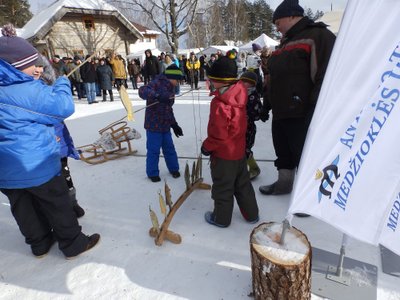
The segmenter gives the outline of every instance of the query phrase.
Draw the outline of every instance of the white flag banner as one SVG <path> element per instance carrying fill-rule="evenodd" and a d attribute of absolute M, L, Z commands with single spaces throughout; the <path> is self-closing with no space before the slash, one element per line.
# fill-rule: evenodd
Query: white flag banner
<path fill-rule="evenodd" d="M 363 241 L 376 245 L 380 243 L 400 255 L 400 229 L 398 225 L 400 210 L 400 32 L 400 0 L 349 0 L 334 48 L 315 111 L 308 133 L 292 196 L 289 215 L 299 212 L 307 213 L 334 226 L 346 234 Z"/>

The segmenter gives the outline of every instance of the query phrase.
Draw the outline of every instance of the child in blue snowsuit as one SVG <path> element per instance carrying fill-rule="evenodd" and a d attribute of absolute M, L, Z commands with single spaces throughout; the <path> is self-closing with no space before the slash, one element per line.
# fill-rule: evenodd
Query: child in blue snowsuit
<path fill-rule="evenodd" d="M 159 174 L 159 163 L 160 147 L 162 149 L 167 168 L 174 178 L 180 177 L 178 159 L 176 151 L 174 146 L 170 129 L 172 128 L 176 137 L 183 136 L 183 131 L 176 121 L 174 115 L 172 107 L 174 103 L 175 95 L 175 88 L 178 83 L 183 77 L 182 71 L 173 63 L 166 69 L 164 73 L 159 75 L 148 84 L 139 88 L 139 96 L 143 99 L 147 100 L 144 127 L 146 131 L 147 142 L 146 143 L 147 152 L 146 163 L 146 173 L 149 179 L 153 182 L 158 182 L 161 180 Z"/>

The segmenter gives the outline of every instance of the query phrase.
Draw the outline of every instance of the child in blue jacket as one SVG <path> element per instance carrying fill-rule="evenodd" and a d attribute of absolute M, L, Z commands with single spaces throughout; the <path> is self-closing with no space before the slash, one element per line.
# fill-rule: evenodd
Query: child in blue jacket
<path fill-rule="evenodd" d="M 56 138 L 59 143 L 60 147 L 61 163 L 61 172 L 67 184 L 69 191 L 69 196 L 73 205 L 73 209 L 75 213 L 78 218 L 82 217 L 85 213 L 84 209 L 78 204 L 76 197 L 76 190 L 73 183 L 68 164 L 68 157 L 75 158 L 73 159 L 79 160 L 80 158 L 79 154 L 74 145 L 72 138 L 66 125 L 63 121 L 59 123 L 54 125 L 55 130 Z M 47 85 L 52 85 L 56 79 L 55 71 L 48 60 L 44 56 L 40 56 L 37 64 L 35 72 L 33 77 L 36 79 L 40 79 L 44 81 Z"/>
<path fill-rule="evenodd" d="M 147 150 L 146 165 L 146 173 L 149 179 L 153 182 L 160 182 L 158 162 L 159 163 L 160 148 L 162 149 L 167 168 L 174 178 L 180 177 L 178 158 L 173 142 L 170 130 L 172 128 L 176 137 L 183 136 L 183 131 L 176 121 L 174 115 L 172 107 L 174 103 L 175 95 L 175 88 L 180 80 L 183 78 L 183 73 L 174 63 L 166 69 L 164 73 L 159 75 L 148 84 L 139 88 L 139 96 L 143 99 L 147 100 L 144 127 L 146 131 L 147 140 L 146 145 Z"/>
<path fill-rule="evenodd" d="M 9 198 L 11 211 L 26 242 L 31 248 L 33 255 L 39 258 L 47 254 L 55 241 L 68 260 L 94 247 L 99 242 L 100 234 L 94 234 L 87 236 L 83 234 L 69 199 L 67 186 L 64 179 L 60 174 L 61 168 L 59 146 L 55 137 L 54 125 L 58 124 L 74 112 L 74 105 L 71 95 L 70 81 L 64 77 L 59 77 L 51 87 L 38 80 L 34 79 L 38 54 L 36 49 L 24 39 L 15 36 L 15 30 L 7 24 L 2 30 L 3 35 L 0 39 L 0 116 L 0 184 L 0 191 Z"/>

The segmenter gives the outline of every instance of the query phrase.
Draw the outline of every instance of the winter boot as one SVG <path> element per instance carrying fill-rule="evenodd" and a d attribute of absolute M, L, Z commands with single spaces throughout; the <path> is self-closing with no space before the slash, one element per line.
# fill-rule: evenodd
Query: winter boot
<path fill-rule="evenodd" d="M 113 94 L 111 91 L 110 96 L 110 101 L 113 102 L 114 101 Z"/>
<path fill-rule="evenodd" d="M 250 178 L 251 180 L 257 177 L 260 173 L 260 169 L 257 164 L 253 156 L 253 154 L 251 154 L 247 160 L 248 167 Z"/>
<path fill-rule="evenodd" d="M 102 102 L 106 102 L 106 95 L 107 94 L 103 93 L 103 98 Z"/>
<path fill-rule="evenodd" d="M 278 179 L 276 182 L 270 185 L 264 186 L 260 186 L 259 190 L 262 194 L 269 195 L 280 195 L 287 194 L 291 193 L 293 185 L 295 173 L 295 169 L 279 169 L 278 172 L 279 172 Z"/>
<path fill-rule="evenodd" d="M 84 209 L 78 204 L 76 197 L 76 190 L 74 187 L 69 190 L 69 196 L 71 200 L 73 205 L 73 209 L 77 217 L 78 218 L 83 217 L 85 213 Z"/>

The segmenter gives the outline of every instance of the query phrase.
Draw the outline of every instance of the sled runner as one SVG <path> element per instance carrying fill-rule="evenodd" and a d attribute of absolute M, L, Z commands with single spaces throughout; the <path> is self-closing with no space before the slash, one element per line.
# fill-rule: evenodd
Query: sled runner
<path fill-rule="evenodd" d="M 131 140 L 141 138 L 141 134 L 134 129 L 128 126 L 126 121 L 116 121 L 98 131 L 101 137 L 92 144 L 85 145 L 77 148 L 80 154 L 80 158 L 87 163 L 92 164 L 98 164 L 110 160 L 116 159 L 120 157 L 134 154 L 138 151 L 132 148 Z"/>

